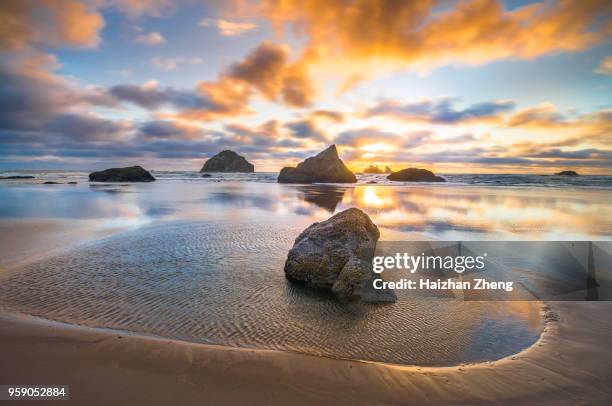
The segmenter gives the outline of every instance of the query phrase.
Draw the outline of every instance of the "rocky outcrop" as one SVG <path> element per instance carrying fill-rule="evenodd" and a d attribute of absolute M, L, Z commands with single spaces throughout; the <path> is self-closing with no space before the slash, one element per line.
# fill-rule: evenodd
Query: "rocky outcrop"
<path fill-rule="evenodd" d="M 224 150 L 207 160 L 204 164 L 200 172 L 243 172 L 250 173 L 254 172 L 254 165 L 248 162 L 245 158 L 230 150 Z"/>
<path fill-rule="evenodd" d="M 296 239 L 294 245 L 288 254 L 284 269 L 286 275 L 290 280 L 303 283 L 311 287 L 331 290 L 341 301 L 360 300 L 374 302 L 391 302 L 397 300 L 393 290 L 375 290 L 372 285 L 378 275 L 372 272 L 371 264 L 379 234 L 378 228 L 365 213 L 356 208 L 351 208 L 335 215 L 325 221 L 313 224 L 304 230 Z"/>
<path fill-rule="evenodd" d="M 387 179 L 394 181 L 421 182 L 445 182 L 445 179 L 441 177 L 436 175 L 429 170 L 414 168 L 407 168 L 390 174 Z"/>
<path fill-rule="evenodd" d="M 563 171 L 556 173 L 555 172 L 555 176 L 562 176 L 575 177 L 580 176 L 577 172 L 569 170 L 567 171 Z"/>
<path fill-rule="evenodd" d="M 385 173 L 391 173 L 393 172 L 389 166 L 385 166 L 384 174 Z"/>
<path fill-rule="evenodd" d="M 357 182 L 355 175 L 348 169 L 339 157 L 335 145 L 331 145 L 330 147 L 313 157 L 308 158 L 304 161 L 298 164 L 297 167 L 284 167 L 280 172 L 278 178 L 278 183 L 353 183 Z"/>
<path fill-rule="evenodd" d="M 1 180 L 11 180 L 28 179 L 33 179 L 36 177 L 32 176 L 26 176 L 20 175 L 16 175 L 14 176 L 10 176 L 0 177 Z"/>
<path fill-rule="evenodd" d="M 380 174 L 384 172 L 379 168 L 380 167 L 374 165 L 371 165 L 364 169 L 363 173 L 366 174 Z"/>
<path fill-rule="evenodd" d="M 133 167 L 117 168 L 113 168 L 100 171 L 89 174 L 89 180 L 92 182 L 148 182 L 155 181 L 155 178 L 146 170 L 140 166 L 131 166 Z"/>

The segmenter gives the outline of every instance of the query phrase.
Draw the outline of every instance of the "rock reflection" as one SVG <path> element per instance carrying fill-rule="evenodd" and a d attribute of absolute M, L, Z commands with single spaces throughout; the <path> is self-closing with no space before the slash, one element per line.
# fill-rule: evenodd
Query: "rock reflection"
<path fill-rule="evenodd" d="M 347 188 L 342 187 L 314 185 L 309 185 L 305 186 L 301 186 L 297 187 L 299 194 L 298 196 L 305 201 L 316 205 L 332 213 L 334 212 L 337 206 L 342 200 Z"/>

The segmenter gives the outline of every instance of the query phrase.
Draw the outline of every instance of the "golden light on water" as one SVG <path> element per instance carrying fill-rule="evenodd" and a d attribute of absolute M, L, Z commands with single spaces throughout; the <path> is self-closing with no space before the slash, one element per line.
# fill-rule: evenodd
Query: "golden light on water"
<path fill-rule="evenodd" d="M 355 192 L 359 205 L 366 207 L 383 208 L 392 206 L 394 203 L 394 196 L 384 191 L 379 188 L 371 187 L 367 187 L 363 188 L 357 188 Z"/>

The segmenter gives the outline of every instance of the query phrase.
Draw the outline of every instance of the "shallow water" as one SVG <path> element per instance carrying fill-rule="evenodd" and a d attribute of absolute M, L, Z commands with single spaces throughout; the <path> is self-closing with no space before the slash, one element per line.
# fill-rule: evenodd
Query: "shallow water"
<path fill-rule="evenodd" d="M 541 326 L 538 305 L 534 303 L 401 301 L 387 305 L 341 304 L 331 297 L 290 284 L 285 278 L 282 269 L 285 256 L 298 229 L 277 223 L 266 226 L 254 223 L 234 223 L 230 228 L 223 222 L 180 223 L 149 227 L 108 238 L 62 256 L 27 267 L 0 283 L 0 303 L 9 308 L 30 314 L 77 324 L 120 329 L 199 342 L 236 346 L 288 350 L 327 356 L 408 364 L 443 365 L 500 358 L 517 352 L 534 342 L 539 335 Z"/>
<path fill-rule="evenodd" d="M 320 355 L 420 365 L 446 365 L 502 358 L 526 348 L 536 340 L 543 326 L 537 302 L 467 302 L 444 300 L 410 301 L 400 295 L 398 303 L 386 305 L 340 304 L 332 298 L 288 283 L 282 270 L 287 251 L 302 228 L 350 206 L 362 207 L 381 228 L 383 240 L 421 239 L 462 240 L 525 239 L 611 239 L 612 191 L 596 189 L 573 190 L 512 188 L 361 185 L 353 187 L 283 185 L 255 182 L 195 182 L 162 180 L 151 184 L 115 185 L 4 185 L 0 187 L 0 223 L 4 219 L 90 219 L 94 228 L 116 228 L 120 233 L 70 250 L 65 253 L 11 272 L 0 281 L 0 305 L 6 308 L 61 321 L 91 326 L 114 328 L 193 341 L 234 346 L 288 350 Z"/>

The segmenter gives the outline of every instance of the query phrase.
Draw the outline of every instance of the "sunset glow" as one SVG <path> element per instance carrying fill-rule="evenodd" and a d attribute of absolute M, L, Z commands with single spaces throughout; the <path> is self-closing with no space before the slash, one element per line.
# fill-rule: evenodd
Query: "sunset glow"
<path fill-rule="evenodd" d="M 418 166 L 446 173 L 551 173 L 569 168 L 587 174 L 610 174 L 612 167 L 612 99 L 610 29 L 606 21 L 612 11 L 609 0 L 526 1 L 493 0 L 398 2 L 380 0 L 330 1 L 234 1 L 225 6 L 218 2 L 153 0 L 51 1 L 24 0 L 3 5 L 0 12 L 0 46 L 1 58 L 0 169 L 46 168 L 89 169 L 138 163 L 157 170 L 198 170 L 205 159 L 224 149 L 234 149 L 255 164 L 256 171 L 278 171 L 336 143 L 342 159 L 356 172 L 373 163 L 395 167 Z"/>

